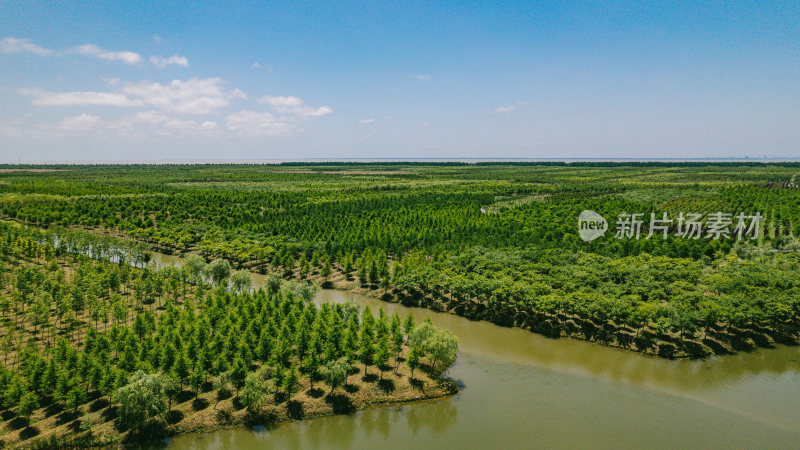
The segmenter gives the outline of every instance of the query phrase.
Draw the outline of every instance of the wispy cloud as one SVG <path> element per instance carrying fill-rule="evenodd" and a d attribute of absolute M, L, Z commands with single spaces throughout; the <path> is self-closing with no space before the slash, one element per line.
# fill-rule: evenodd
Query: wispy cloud
<path fill-rule="evenodd" d="M 3 53 L 31 53 L 42 56 L 53 54 L 55 51 L 34 44 L 30 39 L 7 37 L 0 40 L 0 48 Z"/>
<path fill-rule="evenodd" d="M 82 135 L 92 132 L 100 126 L 103 120 L 98 116 L 84 113 L 77 116 L 69 117 L 61 120 L 50 127 L 56 134 L 65 135 Z"/>
<path fill-rule="evenodd" d="M 219 138 L 253 138 L 289 135 L 303 130 L 298 125 L 305 120 L 332 114 L 330 106 L 309 106 L 300 98 L 293 96 L 265 96 L 253 102 L 269 106 L 270 111 L 242 110 L 229 111 L 234 99 L 247 100 L 247 96 L 241 90 L 228 88 L 221 78 L 200 79 L 191 78 L 186 80 L 175 80 L 164 84 L 146 81 L 136 82 L 124 82 L 118 79 L 106 79 L 109 91 L 82 91 L 54 92 L 38 88 L 19 89 L 18 93 L 32 98 L 31 103 L 37 106 L 108 106 L 125 108 L 136 107 L 149 109 L 124 116 L 107 117 L 102 114 L 86 113 L 64 118 L 55 122 L 34 124 L 29 119 L 0 128 L 0 135 L 16 137 L 42 137 L 63 138 L 73 135 L 90 136 L 100 138 L 120 137 L 132 139 L 147 139 L 160 136 L 197 135 Z M 363 123 L 371 123 L 370 119 L 364 119 Z"/>
<path fill-rule="evenodd" d="M 36 88 L 19 90 L 20 94 L 33 97 L 32 104 L 39 106 L 101 105 L 127 107 L 147 105 L 170 112 L 182 114 L 209 114 L 229 105 L 231 100 L 236 98 L 245 99 L 246 95 L 238 89 L 225 90 L 223 81 L 219 78 L 202 79 L 192 78 L 187 80 L 174 80 L 167 84 L 146 82 L 126 83 L 114 92 L 50 92 Z M 118 85 L 119 81 L 112 81 L 110 85 Z"/>
<path fill-rule="evenodd" d="M 152 56 L 150 58 L 150 62 L 154 65 L 159 68 L 163 68 L 169 65 L 176 65 L 184 67 L 188 67 L 188 59 L 185 57 L 177 55 L 174 55 L 168 58 Z"/>
<path fill-rule="evenodd" d="M 20 94 L 33 97 L 32 104 L 39 106 L 72 106 L 79 105 L 110 106 L 125 107 L 140 106 L 144 104 L 142 101 L 129 99 L 126 95 L 118 93 L 82 91 L 68 92 L 51 92 L 39 89 L 19 89 Z"/>
<path fill-rule="evenodd" d="M 204 135 L 213 137 L 219 135 L 217 123 L 212 121 L 199 121 L 183 119 L 169 116 L 154 110 L 136 113 L 112 120 L 104 119 L 99 116 L 85 113 L 79 115 L 68 117 L 52 124 L 41 124 L 27 134 L 42 137 L 68 138 L 72 136 L 87 135 L 100 138 L 108 138 L 114 136 L 137 140 L 144 140 L 154 136 L 189 136 Z"/>
<path fill-rule="evenodd" d="M 174 80 L 168 84 L 143 82 L 137 83 L 126 83 L 120 91 L 131 98 L 138 99 L 148 105 L 171 112 L 183 114 L 209 114 L 229 105 L 231 100 L 235 98 L 245 99 L 246 95 L 238 89 L 226 90 L 222 79 L 216 78 L 202 79 L 192 78 L 186 81 Z"/>
<path fill-rule="evenodd" d="M 88 56 L 92 56 L 101 59 L 111 61 L 120 61 L 129 64 L 139 64 L 142 60 L 141 56 L 137 53 L 129 51 L 109 51 L 101 48 L 93 44 L 86 44 L 68 50 L 69 53 L 75 53 Z"/>
<path fill-rule="evenodd" d="M 293 96 L 271 96 L 267 95 L 259 99 L 258 102 L 269 106 L 275 111 L 281 114 L 287 114 L 305 118 L 310 117 L 318 117 L 331 114 L 333 110 L 328 106 L 313 107 L 307 105 L 300 98 Z"/>
<path fill-rule="evenodd" d="M 260 63 L 256 61 L 251 66 L 252 69 L 261 70 L 266 70 L 268 74 L 272 74 L 273 72 L 273 67 L 269 65 L 263 65 Z"/>
<path fill-rule="evenodd" d="M 430 79 L 430 75 L 426 74 L 413 74 L 412 77 L 418 81 L 429 81 Z"/>
<path fill-rule="evenodd" d="M 246 110 L 229 114 L 226 118 L 226 128 L 232 132 L 239 136 L 271 136 L 287 134 L 292 130 L 291 126 L 268 112 L 259 112 Z"/>
<path fill-rule="evenodd" d="M 363 119 L 359 121 L 358 122 L 359 125 L 366 125 L 371 124 L 375 122 L 375 119 L 373 118 L 369 118 L 367 119 Z"/>
<path fill-rule="evenodd" d="M 487 111 L 487 113 L 493 114 L 508 113 L 513 111 L 516 109 L 516 105 L 507 105 L 503 106 L 499 106 L 493 109 Z"/>

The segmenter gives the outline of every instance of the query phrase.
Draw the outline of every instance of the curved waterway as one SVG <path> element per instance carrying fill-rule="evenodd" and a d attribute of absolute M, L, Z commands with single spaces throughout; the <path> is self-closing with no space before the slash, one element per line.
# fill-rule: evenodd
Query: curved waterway
<path fill-rule="evenodd" d="M 429 316 L 435 325 L 449 329 L 459 337 L 460 355 L 448 374 L 463 387 L 455 397 L 397 406 L 377 407 L 355 413 L 252 428 L 236 428 L 201 434 L 187 434 L 167 441 L 167 447 L 179 449 L 274 448 L 525 448 L 537 447 L 647 448 L 797 448 L 800 443 L 800 347 L 779 347 L 697 361 L 671 361 L 569 339 L 550 339 L 519 329 L 507 328 L 419 308 L 409 308 L 347 291 L 321 290 L 315 300 L 319 303 L 351 302 L 403 315 L 412 311 L 418 322 Z M 171 262 L 175 258 L 158 254 L 158 261 Z M 263 285 L 263 277 L 254 274 L 254 285 Z"/>

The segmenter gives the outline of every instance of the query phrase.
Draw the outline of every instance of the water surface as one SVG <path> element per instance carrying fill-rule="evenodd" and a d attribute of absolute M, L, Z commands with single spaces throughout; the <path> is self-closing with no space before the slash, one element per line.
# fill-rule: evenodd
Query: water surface
<path fill-rule="evenodd" d="M 461 393 L 451 398 L 397 406 L 372 408 L 349 415 L 334 416 L 256 428 L 241 428 L 180 436 L 169 441 L 167 446 L 178 449 L 276 448 L 528 448 L 532 447 L 653 448 L 691 448 L 797 448 L 800 441 L 800 347 L 780 347 L 698 361 L 671 361 L 569 339 L 551 339 L 525 331 L 385 302 L 348 291 L 320 290 L 315 302 L 352 302 L 404 315 L 412 311 L 418 322 L 429 316 L 435 325 L 449 329 L 459 337 L 461 353 L 448 375 L 462 385 Z M 263 277 L 254 274 L 254 285 L 263 285 Z M 174 261 L 165 255 L 160 261 Z"/>

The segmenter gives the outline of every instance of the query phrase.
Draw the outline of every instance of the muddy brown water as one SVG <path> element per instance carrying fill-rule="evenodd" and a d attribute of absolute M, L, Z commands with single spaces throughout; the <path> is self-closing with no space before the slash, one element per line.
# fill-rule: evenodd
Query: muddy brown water
<path fill-rule="evenodd" d="M 315 302 L 350 302 L 403 315 L 412 312 L 418 322 L 429 316 L 435 325 L 451 330 L 459 337 L 460 355 L 448 375 L 462 386 L 460 393 L 450 398 L 396 406 L 376 407 L 354 413 L 252 428 L 236 428 L 207 433 L 186 434 L 164 442 L 162 446 L 178 449 L 276 448 L 463 448 L 660 448 L 798 448 L 800 444 L 800 347 L 779 347 L 700 360 L 667 360 L 569 339 L 550 339 L 519 329 L 508 328 L 424 309 L 405 307 L 347 291 L 320 290 Z M 159 262 L 176 262 L 175 257 L 156 255 Z M 254 274 L 254 285 L 262 286 L 264 278 Z"/>

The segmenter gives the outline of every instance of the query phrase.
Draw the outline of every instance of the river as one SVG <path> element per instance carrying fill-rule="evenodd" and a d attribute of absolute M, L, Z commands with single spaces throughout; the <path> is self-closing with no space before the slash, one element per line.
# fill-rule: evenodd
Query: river
<path fill-rule="evenodd" d="M 273 448 L 526 448 L 537 447 L 564 448 L 755 448 L 797 448 L 800 443 L 800 348 L 786 346 L 700 360 L 667 360 L 569 339 L 551 339 L 519 329 L 507 328 L 420 308 L 410 308 L 346 291 L 320 290 L 315 302 L 350 302 L 403 315 L 412 311 L 418 322 L 429 316 L 435 325 L 451 330 L 459 337 L 460 355 L 447 375 L 461 384 L 461 392 L 454 397 L 399 406 L 377 407 L 355 413 L 254 428 L 238 428 L 179 436 L 163 444 L 174 449 Z M 174 261 L 174 257 L 157 255 L 160 262 Z M 254 275 L 254 285 L 262 285 L 263 277 Z"/>

